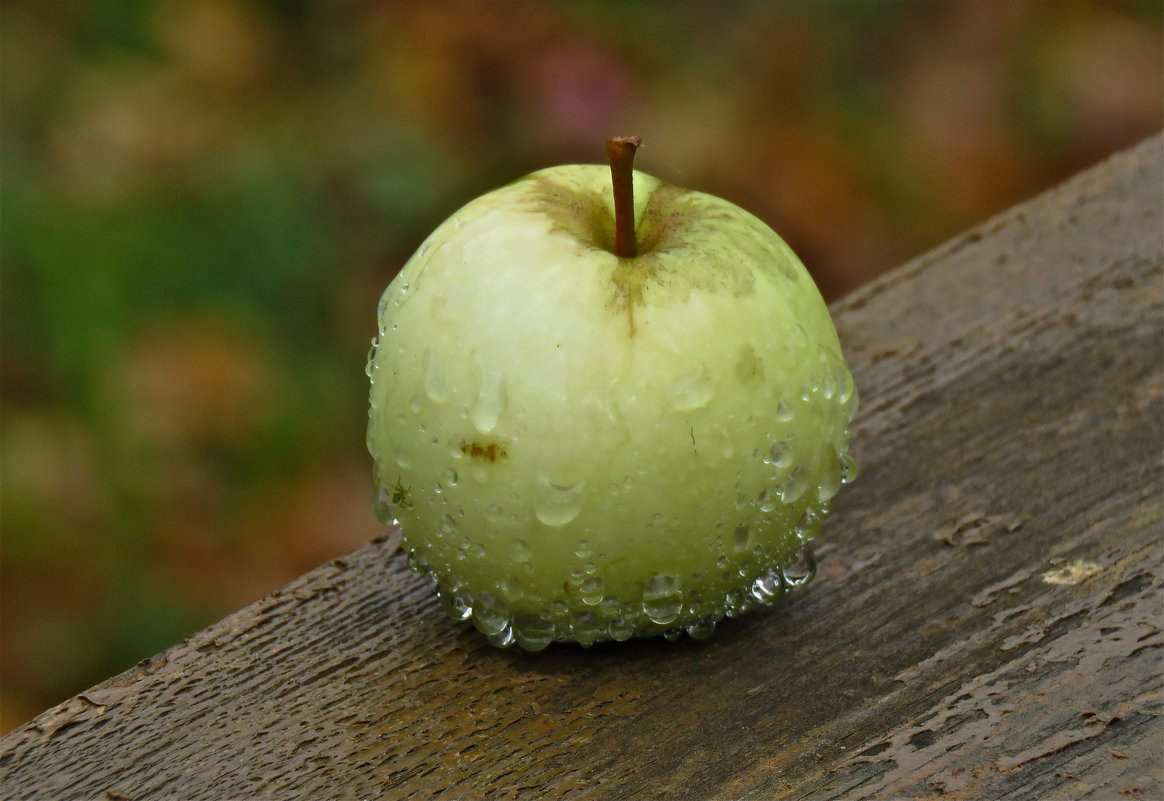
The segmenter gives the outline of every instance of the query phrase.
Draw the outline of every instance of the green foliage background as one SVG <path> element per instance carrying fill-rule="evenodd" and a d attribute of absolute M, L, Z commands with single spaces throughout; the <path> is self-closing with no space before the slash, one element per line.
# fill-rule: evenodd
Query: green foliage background
<path fill-rule="evenodd" d="M 1161 3 L 1087 0 L 953 0 L 929 2 L 303 2 L 200 0 L 14 0 L 0 17 L 3 162 L 0 203 L 2 380 L 0 386 L 1 731 L 140 659 L 377 534 L 363 435 L 366 393 L 363 370 L 378 294 L 429 230 L 473 195 L 554 162 L 601 161 L 605 136 L 638 132 L 647 142 L 638 166 L 665 179 L 727 197 L 767 219 L 799 251 L 829 297 L 837 295 L 1161 127 Z"/>

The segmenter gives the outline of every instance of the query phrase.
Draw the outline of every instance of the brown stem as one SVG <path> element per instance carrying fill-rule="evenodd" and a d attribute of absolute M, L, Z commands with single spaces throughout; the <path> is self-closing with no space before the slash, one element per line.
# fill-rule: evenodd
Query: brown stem
<path fill-rule="evenodd" d="M 607 156 L 610 164 L 615 212 L 615 238 L 614 253 L 621 258 L 634 258 L 637 254 L 637 243 L 635 235 L 633 190 L 633 162 L 636 151 L 643 141 L 640 136 L 623 136 L 608 139 L 606 145 Z"/>

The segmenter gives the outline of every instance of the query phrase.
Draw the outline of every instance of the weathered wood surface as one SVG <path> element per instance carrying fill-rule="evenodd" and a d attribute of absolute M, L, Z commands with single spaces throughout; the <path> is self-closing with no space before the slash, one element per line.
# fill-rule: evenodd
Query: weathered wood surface
<path fill-rule="evenodd" d="M 1161 560 L 1164 417 L 1162 140 L 1156 137 L 898 270 L 836 305 L 836 319 L 865 401 L 854 434 L 863 476 L 841 493 L 820 540 L 821 572 L 815 583 L 777 608 L 728 622 L 707 642 L 653 640 L 583 649 L 557 645 L 538 655 L 492 649 L 477 634 L 444 618 L 425 581 L 408 571 L 392 536 L 323 567 L 167 651 L 39 716 L 0 743 L 2 794 L 11 799 L 572 798 L 584 799 L 1161 798 L 1164 757 Z"/>

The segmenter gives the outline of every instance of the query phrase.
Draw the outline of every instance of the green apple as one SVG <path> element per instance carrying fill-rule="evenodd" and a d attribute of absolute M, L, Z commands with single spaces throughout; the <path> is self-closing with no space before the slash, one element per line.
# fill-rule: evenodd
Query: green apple
<path fill-rule="evenodd" d="M 553 641 L 593 642 L 659 634 L 708 636 L 720 619 L 778 599 L 785 589 L 812 578 L 809 546 L 841 485 L 856 476 L 847 429 L 857 407 L 857 393 L 826 306 L 806 269 L 779 236 L 753 215 L 722 199 L 669 185 L 629 167 L 637 138 L 611 140 L 611 166 L 565 165 L 534 173 L 470 202 L 433 232 L 390 284 L 379 303 L 379 329 L 367 367 L 371 381 L 368 447 L 374 459 L 381 519 L 399 521 L 412 567 L 432 577 L 448 614 L 469 620 L 495 644 L 538 650 Z"/>

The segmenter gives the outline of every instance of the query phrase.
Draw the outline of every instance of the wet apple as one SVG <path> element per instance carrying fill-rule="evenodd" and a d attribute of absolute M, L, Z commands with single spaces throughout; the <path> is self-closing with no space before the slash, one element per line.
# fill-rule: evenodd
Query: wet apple
<path fill-rule="evenodd" d="M 772 601 L 812 576 L 810 544 L 840 487 L 856 476 L 848 436 L 858 397 L 826 305 L 804 266 L 778 235 L 756 217 L 723 199 L 666 184 L 630 168 L 637 138 L 626 136 L 608 144 L 611 165 L 565 165 L 533 173 L 471 202 L 437 228 L 389 285 L 380 302 L 378 334 L 367 366 L 371 382 L 368 446 L 374 458 L 381 519 L 399 521 L 411 565 L 433 578 L 447 613 L 470 621 L 495 644 L 538 650 L 553 641 L 595 642 L 658 634 L 708 636 L 720 619 Z"/>

